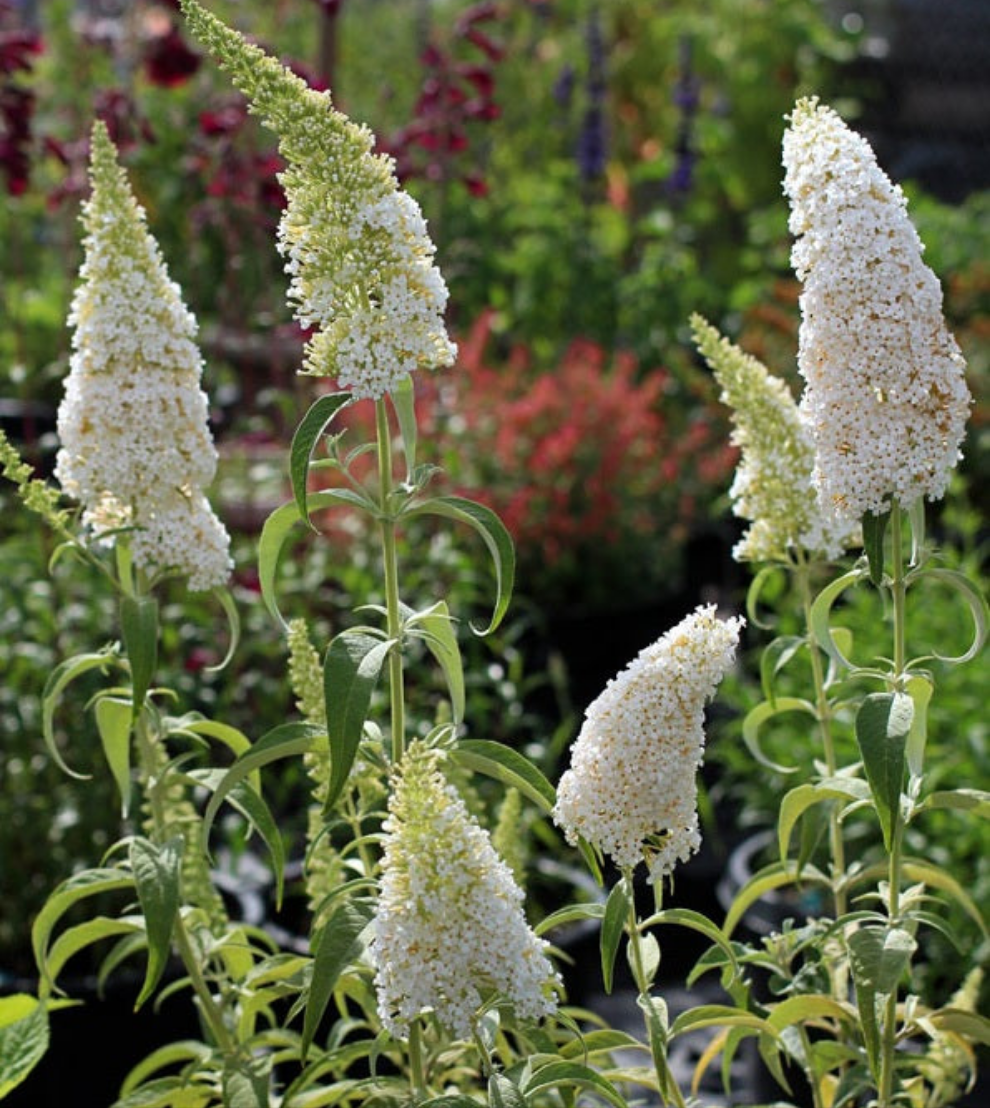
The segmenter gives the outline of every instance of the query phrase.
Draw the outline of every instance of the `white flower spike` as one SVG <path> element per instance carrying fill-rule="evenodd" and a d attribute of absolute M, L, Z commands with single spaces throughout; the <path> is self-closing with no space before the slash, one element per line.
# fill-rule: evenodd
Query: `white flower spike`
<path fill-rule="evenodd" d="M 625 869 L 645 859 L 651 883 L 660 880 L 699 848 L 696 775 L 702 761 L 704 744 L 704 707 L 734 659 L 743 619 L 718 620 L 713 604 L 699 608 L 642 652 L 612 681 L 586 711 L 584 723 L 571 751 L 571 765 L 559 781 L 554 818 L 573 846 L 581 836 Z"/>
<path fill-rule="evenodd" d="M 147 230 L 144 211 L 135 200 L 104 124 L 97 123 L 92 132 L 91 196 L 84 208 L 84 259 L 70 314 L 74 350 L 57 421 L 61 445 L 54 473 L 66 493 L 83 503 L 85 523 L 96 533 L 127 527 L 135 566 L 152 573 L 175 570 L 187 576 L 190 589 L 203 590 L 226 583 L 231 566 L 228 535 L 202 492 L 215 475 L 216 454 L 207 425 L 207 399 L 200 386 L 202 362 L 194 340 L 196 324 L 164 266 L 157 244 Z"/>
<path fill-rule="evenodd" d="M 849 522 L 888 510 L 894 498 L 904 508 L 921 498 L 940 499 L 959 454 L 970 403 L 961 354 L 943 319 L 941 289 L 935 276 L 922 260 L 923 247 L 907 215 L 904 195 L 879 168 L 867 140 L 850 130 L 834 111 L 812 99 L 798 102 L 783 141 L 784 188 L 791 204 L 790 227 L 796 238 L 791 261 L 802 282 L 799 368 L 808 384 L 800 405 L 816 445 L 814 480 L 823 510 Z"/>
<path fill-rule="evenodd" d="M 417 202 L 397 186 L 392 159 L 373 153 L 374 135 L 333 108 L 329 92 L 319 92 L 191 0 L 181 2 L 192 31 L 215 56 L 250 102 L 250 106 L 276 134 L 288 167 L 280 176 L 288 202 L 280 223 L 278 242 L 290 279 L 289 297 L 297 304 L 296 317 L 305 326 L 319 329 L 307 345 L 306 372 L 336 378 L 339 386 L 359 398 L 380 398 L 415 369 L 451 366 L 457 354 L 442 322 L 448 294 L 440 272 L 432 262 L 435 251 Z"/>
<path fill-rule="evenodd" d="M 442 754 L 416 741 L 409 748 L 395 776 L 387 821 L 380 896 L 371 953 L 375 965 L 379 1012 L 385 1027 L 396 1037 L 406 1034 L 412 1021 L 430 1010 L 445 1028 L 459 1038 L 469 1038 L 485 993 L 493 990 L 511 1002 L 517 1017 L 534 1019 L 554 1013 L 559 979 L 546 955 L 547 945 L 527 926 L 522 907 L 524 896 L 506 863 L 499 858 L 486 831 L 470 816 L 461 797 L 441 773 Z"/>

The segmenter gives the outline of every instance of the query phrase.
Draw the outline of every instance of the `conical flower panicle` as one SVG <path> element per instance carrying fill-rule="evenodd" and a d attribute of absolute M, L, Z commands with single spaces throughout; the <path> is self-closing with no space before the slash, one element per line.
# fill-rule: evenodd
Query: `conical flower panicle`
<path fill-rule="evenodd" d="M 802 282 L 799 368 L 808 385 L 800 406 L 816 445 L 815 485 L 824 510 L 849 521 L 888 509 L 894 497 L 904 507 L 924 496 L 935 500 L 942 495 L 959 454 L 970 403 L 961 353 L 943 321 L 940 283 L 922 260 L 923 247 L 907 215 L 904 195 L 881 170 L 867 141 L 849 129 L 835 112 L 812 99 L 798 102 L 784 138 L 785 191 L 791 203 L 790 228 L 796 238 L 791 261 Z"/>
<path fill-rule="evenodd" d="M 381 397 L 414 369 L 452 365 L 457 351 L 447 336 L 443 320 L 448 291 L 433 259 L 435 251 L 417 202 L 398 187 L 391 158 L 373 153 L 374 135 L 333 108 L 329 92 L 319 92 L 190 0 L 181 2 L 191 29 L 228 72 L 236 86 L 251 100 L 251 107 L 278 136 L 280 151 L 289 165 L 280 177 L 288 202 L 280 223 L 278 242 L 290 278 L 289 295 L 301 324 L 320 329 L 307 345 L 306 370 L 315 375 L 332 376 L 356 397 Z"/>
<path fill-rule="evenodd" d="M 54 473 L 67 494 L 83 503 L 85 521 L 96 533 L 120 527 L 134 528 L 129 537 L 135 565 L 151 572 L 177 570 L 187 575 L 191 589 L 206 589 L 226 582 L 230 567 L 228 536 L 202 492 L 215 474 L 216 454 L 207 425 L 207 399 L 200 386 L 202 364 L 194 339 L 196 324 L 168 275 L 157 245 L 146 228 L 144 211 L 135 200 L 104 124 L 96 123 L 92 133 L 91 196 L 84 208 L 85 255 L 68 322 L 74 326 L 72 359 L 57 422 L 61 445 Z"/>
<path fill-rule="evenodd" d="M 736 515 L 752 523 L 732 553 L 737 561 L 785 560 L 794 548 L 801 548 L 816 557 L 835 558 L 850 543 L 852 527 L 823 516 L 816 503 L 812 482 L 816 452 L 809 432 L 799 415 L 798 406 L 784 381 L 772 375 L 760 361 L 726 339 L 698 314 L 691 319 L 694 341 L 722 388 L 721 400 L 731 408 L 735 426 L 731 442 L 741 448 L 741 456 L 729 494 Z"/>
<path fill-rule="evenodd" d="M 645 859 L 651 881 L 660 880 L 699 848 L 696 775 L 702 761 L 704 744 L 704 707 L 734 659 L 743 619 L 718 620 L 713 604 L 699 608 L 642 652 L 614 679 L 587 709 L 583 725 L 571 751 L 571 765 L 559 782 L 553 817 L 572 845 L 582 837 L 622 867 L 632 867 Z"/>
<path fill-rule="evenodd" d="M 492 989 L 511 1003 L 518 1017 L 531 1020 L 550 1014 L 556 1009 L 555 992 L 560 982 L 546 954 L 547 945 L 528 927 L 523 912 L 523 895 L 506 864 L 497 855 L 487 833 L 469 814 L 458 793 L 442 774 L 442 754 L 417 741 L 411 745 L 395 775 L 387 822 L 380 895 L 372 948 L 380 1017 L 391 1034 L 401 1037 L 419 1015 L 430 1010 L 447 1030 L 459 1038 L 469 1037 L 479 1008 Z"/>

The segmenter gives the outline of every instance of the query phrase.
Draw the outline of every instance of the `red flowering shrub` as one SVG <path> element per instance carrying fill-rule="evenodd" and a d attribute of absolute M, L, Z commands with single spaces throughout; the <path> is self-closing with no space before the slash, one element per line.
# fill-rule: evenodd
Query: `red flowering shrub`
<path fill-rule="evenodd" d="M 677 588 L 683 567 L 683 546 L 728 483 L 735 461 L 722 415 L 709 403 L 691 395 L 663 368 L 642 371 L 626 351 L 613 356 L 591 341 L 575 338 L 552 371 L 535 371 L 528 350 L 518 346 L 497 363 L 489 357 L 491 313 L 484 315 L 461 342 L 457 369 L 417 380 L 418 404 L 425 449 L 434 449 L 446 489 L 486 503 L 498 513 L 515 539 L 520 566 L 519 587 L 542 603 L 590 607 L 658 598 Z M 363 404 L 348 411 L 354 445 L 374 436 L 372 406 Z"/>

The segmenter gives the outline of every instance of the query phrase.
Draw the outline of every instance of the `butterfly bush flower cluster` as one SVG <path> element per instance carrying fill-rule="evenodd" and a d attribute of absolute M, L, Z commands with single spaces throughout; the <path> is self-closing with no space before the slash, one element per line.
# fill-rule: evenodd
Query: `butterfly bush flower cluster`
<path fill-rule="evenodd" d="M 387 817 L 380 896 L 371 951 L 375 966 L 379 1013 L 387 1030 L 401 1037 L 420 1014 L 431 1009 L 441 1024 L 457 1037 L 467 1038 L 486 993 L 493 989 L 510 1001 L 519 1018 L 537 1018 L 554 1013 L 559 980 L 546 954 L 547 945 L 530 930 L 523 913 L 524 894 L 493 847 L 487 832 L 470 816 L 461 797 L 442 774 L 442 754 L 417 741 L 410 746 L 396 774 Z"/>
<path fill-rule="evenodd" d="M 134 198 L 105 127 L 100 122 L 93 129 L 91 164 L 92 196 L 84 207 L 85 257 L 68 321 L 74 328 L 71 365 L 58 415 L 59 450 L 55 473 L 64 491 L 84 505 L 83 522 L 98 535 L 126 527 L 135 565 L 149 572 L 178 571 L 187 576 L 190 589 L 201 590 L 224 584 L 231 568 L 228 535 L 210 506 L 203 491 L 215 474 L 216 454 L 207 425 L 207 399 L 200 386 L 202 362 L 194 340 L 196 323 L 168 275 L 157 245 L 146 228 L 144 211 Z"/>
<path fill-rule="evenodd" d="M 570 766 L 559 782 L 554 817 L 572 846 L 581 836 L 620 866 L 631 868 L 645 858 L 651 883 L 660 880 L 700 847 L 696 776 L 704 751 L 704 707 L 734 659 L 743 622 L 740 616 L 725 620 L 716 617 L 714 605 L 702 606 L 644 650 L 622 671 L 587 709 L 583 726 L 572 748 Z"/>
<path fill-rule="evenodd" d="M 374 135 L 333 108 L 329 92 L 310 89 L 304 81 L 190 0 L 182 0 L 191 29 L 216 56 L 268 126 L 276 132 L 287 169 L 279 176 L 288 200 L 279 225 L 278 242 L 290 279 L 289 297 L 296 303 L 296 317 L 304 327 L 318 329 L 307 345 L 305 371 L 315 375 L 336 377 L 339 386 L 359 398 L 380 398 L 414 369 L 451 366 L 457 353 L 442 322 L 448 294 L 442 276 L 433 262 L 435 250 L 417 202 L 398 187 L 391 158 L 373 153 Z"/>
<path fill-rule="evenodd" d="M 798 406 L 784 381 L 771 375 L 765 365 L 726 339 L 698 314 L 691 319 L 694 341 L 722 387 L 721 400 L 731 408 L 735 427 L 731 440 L 742 452 L 729 493 L 736 515 L 752 523 L 732 553 L 737 561 L 785 560 L 796 547 L 825 558 L 836 558 L 851 541 L 853 528 L 849 524 L 824 516 L 817 506 L 811 483 L 816 454 L 809 430 L 800 417 Z"/>
<path fill-rule="evenodd" d="M 783 142 L 784 188 L 791 204 L 790 229 L 796 237 L 791 263 L 802 282 L 799 367 L 807 385 L 800 407 L 813 435 L 817 456 L 813 477 L 823 509 L 847 521 L 889 509 L 894 498 L 904 507 L 923 497 L 940 498 L 958 457 L 970 403 L 961 354 L 943 319 L 941 289 L 935 276 L 922 260 L 923 247 L 907 215 L 904 195 L 879 168 L 867 140 L 850 130 L 835 112 L 810 98 L 797 103 Z"/>

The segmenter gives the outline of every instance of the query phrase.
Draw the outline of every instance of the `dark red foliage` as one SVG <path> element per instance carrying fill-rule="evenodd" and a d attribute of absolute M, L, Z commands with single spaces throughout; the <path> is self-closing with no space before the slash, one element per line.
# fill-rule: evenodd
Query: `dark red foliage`
<path fill-rule="evenodd" d="M 201 56 L 191 49 L 177 29 L 173 26 L 167 33 L 156 37 L 149 42 L 143 58 L 143 64 L 147 77 L 153 84 L 167 88 L 176 87 L 186 82 L 197 72 L 201 63 Z"/>
<path fill-rule="evenodd" d="M 8 194 L 14 196 L 22 195 L 28 187 L 30 174 L 31 125 L 35 101 L 33 93 L 18 82 L 21 77 L 30 74 L 34 56 L 42 51 L 43 45 L 40 35 L 28 30 L 16 28 L 9 30 L 0 30 L 0 171 L 3 175 Z M 0 2 L 0 17 L 11 7 Z"/>

